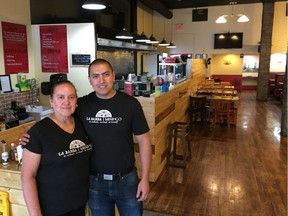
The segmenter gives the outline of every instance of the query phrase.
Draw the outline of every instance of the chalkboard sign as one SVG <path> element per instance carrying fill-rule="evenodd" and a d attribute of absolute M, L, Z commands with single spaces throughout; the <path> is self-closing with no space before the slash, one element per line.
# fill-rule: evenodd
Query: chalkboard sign
<path fill-rule="evenodd" d="M 80 66 L 81 65 L 89 65 L 91 61 L 91 55 L 89 54 L 72 54 L 72 65 Z"/>

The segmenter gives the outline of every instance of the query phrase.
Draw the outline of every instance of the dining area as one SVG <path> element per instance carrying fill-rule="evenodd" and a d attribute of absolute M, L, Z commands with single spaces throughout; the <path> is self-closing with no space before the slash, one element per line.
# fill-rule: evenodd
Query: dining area
<path fill-rule="evenodd" d="M 237 101 L 239 101 L 239 96 L 238 92 L 233 85 L 229 82 L 221 82 L 220 80 L 204 79 L 206 80 L 198 84 L 196 93 L 191 93 L 189 97 L 189 105 L 187 110 L 189 115 L 189 123 L 191 128 L 193 125 L 201 123 L 202 125 L 216 127 L 216 126 L 227 127 L 229 128 L 237 125 L 237 114 L 238 112 Z"/>

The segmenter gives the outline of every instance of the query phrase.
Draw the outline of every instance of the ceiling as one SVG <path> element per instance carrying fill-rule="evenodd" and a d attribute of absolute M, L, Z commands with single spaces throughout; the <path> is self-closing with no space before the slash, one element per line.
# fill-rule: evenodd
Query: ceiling
<path fill-rule="evenodd" d="M 171 19 L 173 16 L 172 10 L 175 9 L 192 8 L 196 8 L 213 6 L 230 5 L 233 1 L 233 4 L 245 4 L 269 2 L 282 1 L 287 1 L 285 0 L 234 0 L 140 0 L 141 2 L 152 9 L 157 11 L 161 14 L 167 19 Z"/>
<path fill-rule="evenodd" d="M 260 3 L 267 0 L 234 0 L 235 1 L 231 0 L 157 0 L 160 2 L 164 5 L 165 5 L 167 9 L 173 9 L 190 8 L 203 7 L 214 6 L 229 5 L 230 2 L 235 2 L 238 4 Z M 276 1 L 286 1 L 284 0 L 274 0 Z M 274 1 L 272 0 L 268 0 L 269 1 Z"/>

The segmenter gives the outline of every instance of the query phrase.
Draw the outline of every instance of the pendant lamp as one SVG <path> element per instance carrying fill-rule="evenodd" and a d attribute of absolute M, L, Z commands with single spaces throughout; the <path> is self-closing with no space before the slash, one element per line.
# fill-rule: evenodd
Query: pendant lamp
<path fill-rule="evenodd" d="M 159 46 L 168 46 L 169 44 L 164 37 L 161 42 L 160 41 Z"/>
<path fill-rule="evenodd" d="M 82 8 L 92 10 L 99 10 L 104 9 L 106 8 L 105 3 L 103 0 L 86 0 L 84 4 L 83 3 Z"/>
<path fill-rule="evenodd" d="M 173 24 L 173 20 L 171 20 L 171 40 L 168 46 L 166 47 L 170 49 L 176 48 L 176 45 L 173 43 L 172 38 L 172 30 Z"/>
<path fill-rule="evenodd" d="M 139 36 L 136 40 L 136 42 L 142 42 L 146 43 L 149 42 L 149 39 L 144 32 L 144 7 L 142 7 L 142 21 L 143 31 L 140 36 L 140 38 Z"/>
<path fill-rule="evenodd" d="M 136 42 L 148 42 L 149 40 L 147 36 L 146 36 L 144 32 L 142 32 L 140 36 L 139 35 L 138 39 L 136 39 Z"/>
<path fill-rule="evenodd" d="M 165 17 L 164 19 L 164 36 L 162 40 L 159 44 L 159 46 L 167 46 L 170 44 L 166 41 L 165 36 Z"/>
<path fill-rule="evenodd" d="M 152 44 L 158 44 L 159 42 L 154 36 L 152 33 L 151 35 L 148 42 L 145 43 Z"/>
<path fill-rule="evenodd" d="M 173 42 L 172 40 L 167 47 L 168 48 L 172 49 L 170 48 L 176 48 L 176 46 Z"/>
<path fill-rule="evenodd" d="M 249 18 L 245 15 L 241 14 L 243 15 L 239 14 L 240 17 L 237 19 L 237 22 L 248 22 L 249 20 Z"/>
<path fill-rule="evenodd" d="M 133 39 L 133 36 L 129 33 L 125 27 L 124 27 L 122 31 L 118 34 L 116 36 L 117 39 Z"/>
<path fill-rule="evenodd" d="M 238 2 L 231 2 L 229 3 L 231 6 L 231 11 L 232 11 L 230 15 L 222 15 L 216 19 L 218 20 L 214 21 L 219 24 L 226 23 L 227 23 L 227 18 L 232 17 L 230 18 L 234 17 L 234 15 L 233 11 L 234 7 L 237 3 Z M 242 14 L 237 14 L 236 16 L 240 17 L 237 20 L 237 22 L 244 23 L 244 22 L 248 22 L 249 20 L 249 19 L 246 15 Z"/>

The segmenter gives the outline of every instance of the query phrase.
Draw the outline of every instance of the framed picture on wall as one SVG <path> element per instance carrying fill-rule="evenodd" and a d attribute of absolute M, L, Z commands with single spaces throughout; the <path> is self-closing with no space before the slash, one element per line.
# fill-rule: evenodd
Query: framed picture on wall
<path fill-rule="evenodd" d="M 11 83 L 10 75 L 0 75 L 0 89 L 2 92 L 3 93 L 12 92 L 12 88 Z"/>

